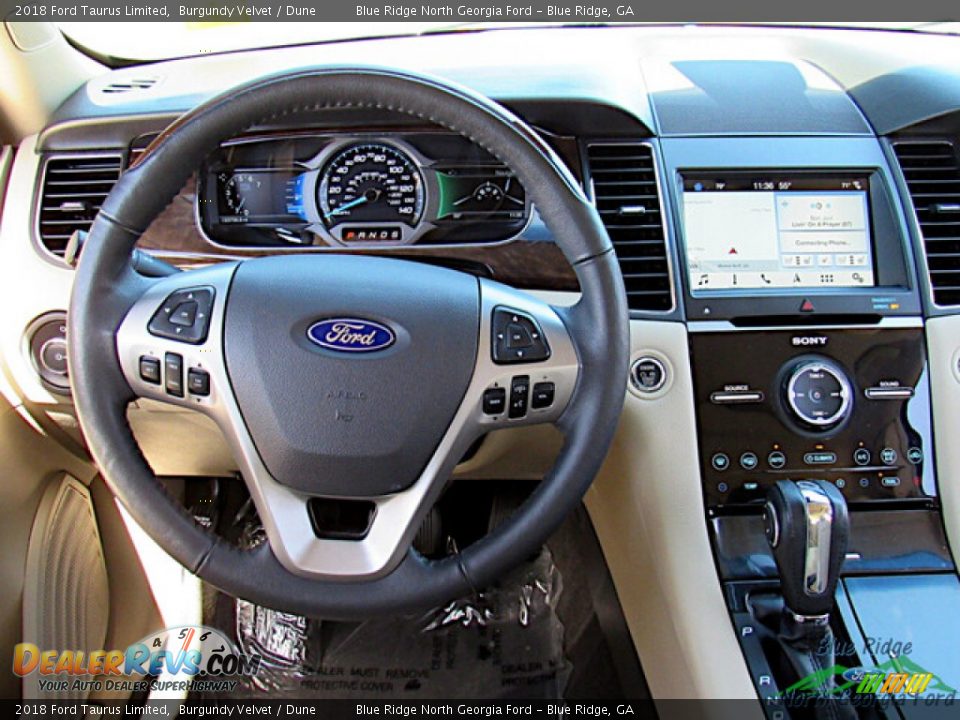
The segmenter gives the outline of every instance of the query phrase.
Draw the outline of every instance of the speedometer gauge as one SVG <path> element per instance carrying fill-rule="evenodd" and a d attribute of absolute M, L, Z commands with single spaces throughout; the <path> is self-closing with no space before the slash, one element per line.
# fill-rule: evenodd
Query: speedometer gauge
<path fill-rule="evenodd" d="M 334 155 L 322 171 L 318 191 L 318 203 L 323 221 L 328 228 L 346 223 L 379 224 L 404 224 L 411 227 L 416 226 L 422 216 L 425 202 L 424 183 L 420 171 L 409 156 L 397 148 L 381 143 L 362 143 L 348 146 Z"/>

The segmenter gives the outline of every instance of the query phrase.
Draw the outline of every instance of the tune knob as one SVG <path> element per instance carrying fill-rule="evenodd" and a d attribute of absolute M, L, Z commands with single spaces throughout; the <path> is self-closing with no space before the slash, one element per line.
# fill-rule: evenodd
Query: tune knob
<path fill-rule="evenodd" d="M 792 413 L 803 423 L 816 429 L 827 430 L 843 422 L 851 412 L 853 395 L 850 383 L 842 369 L 830 360 L 818 358 L 802 361 L 789 373 L 785 389 L 787 405 Z"/>

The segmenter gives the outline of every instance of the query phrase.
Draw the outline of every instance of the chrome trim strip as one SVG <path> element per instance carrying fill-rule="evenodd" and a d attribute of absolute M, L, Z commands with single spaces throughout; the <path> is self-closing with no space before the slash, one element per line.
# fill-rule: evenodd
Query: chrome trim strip
<path fill-rule="evenodd" d="M 797 482 L 805 503 L 804 508 L 806 523 L 804 565 L 804 592 L 809 595 L 817 595 L 823 593 L 828 586 L 833 516 L 833 507 L 829 498 L 816 483 L 804 481 Z"/>
<path fill-rule="evenodd" d="M 776 325 L 754 326 L 738 326 L 729 321 L 721 320 L 697 321 L 687 321 L 687 328 L 690 333 L 777 331 L 797 332 L 869 329 L 920 328 L 924 327 L 924 318 L 917 316 L 889 316 L 883 318 L 876 324 L 856 323 L 845 325 Z"/>

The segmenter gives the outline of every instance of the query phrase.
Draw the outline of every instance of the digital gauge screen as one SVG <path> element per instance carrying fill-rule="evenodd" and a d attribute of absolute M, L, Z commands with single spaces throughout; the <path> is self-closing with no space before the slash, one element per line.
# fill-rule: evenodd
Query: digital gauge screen
<path fill-rule="evenodd" d="M 693 293 L 719 289 L 829 288 L 870 287 L 875 285 L 869 206 L 869 177 L 855 174 L 770 174 L 700 172 L 683 174 L 683 227 L 690 286 Z"/>
<path fill-rule="evenodd" d="M 303 221 L 302 207 L 296 200 L 301 180 L 301 171 L 281 169 L 275 170 L 251 170 L 238 169 L 217 173 L 217 197 L 219 222 L 226 225 L 239 224 L 270 224 Z"/>

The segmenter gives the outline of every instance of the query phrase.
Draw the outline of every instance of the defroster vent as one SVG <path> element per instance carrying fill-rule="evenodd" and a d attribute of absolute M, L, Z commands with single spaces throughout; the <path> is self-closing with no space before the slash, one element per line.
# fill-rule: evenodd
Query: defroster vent
<path fill-rule="evenodd" d="M 40 241 L 47 250 L 59 256 L 63 255 L 70 236 L 76 230 L 89 230 L 103 202 L 119 177 L 121 169 L 121 156 L 53 157 L 46 162 L 38 218 L 38 231 Z"/>
<path fill-rule="evenodd" d="M 669 311 L 673 306 L 670 274 L 661 205 L 653 150 L 649 144 L 638 142 L 591 143 L 587 147 L 590 174 L 596 206 L 615 248 L 623 275 L 630 309 L 646 311 Z"/>
<path fill-rule="evenodd" d="M 947 140 L 925 141 L 899 141 L 894 145 L 914 206 L 917 219 L 923 238 L 934 302 L 942 306 L 960 305 L 960 161 L 957 145 Z"/>

